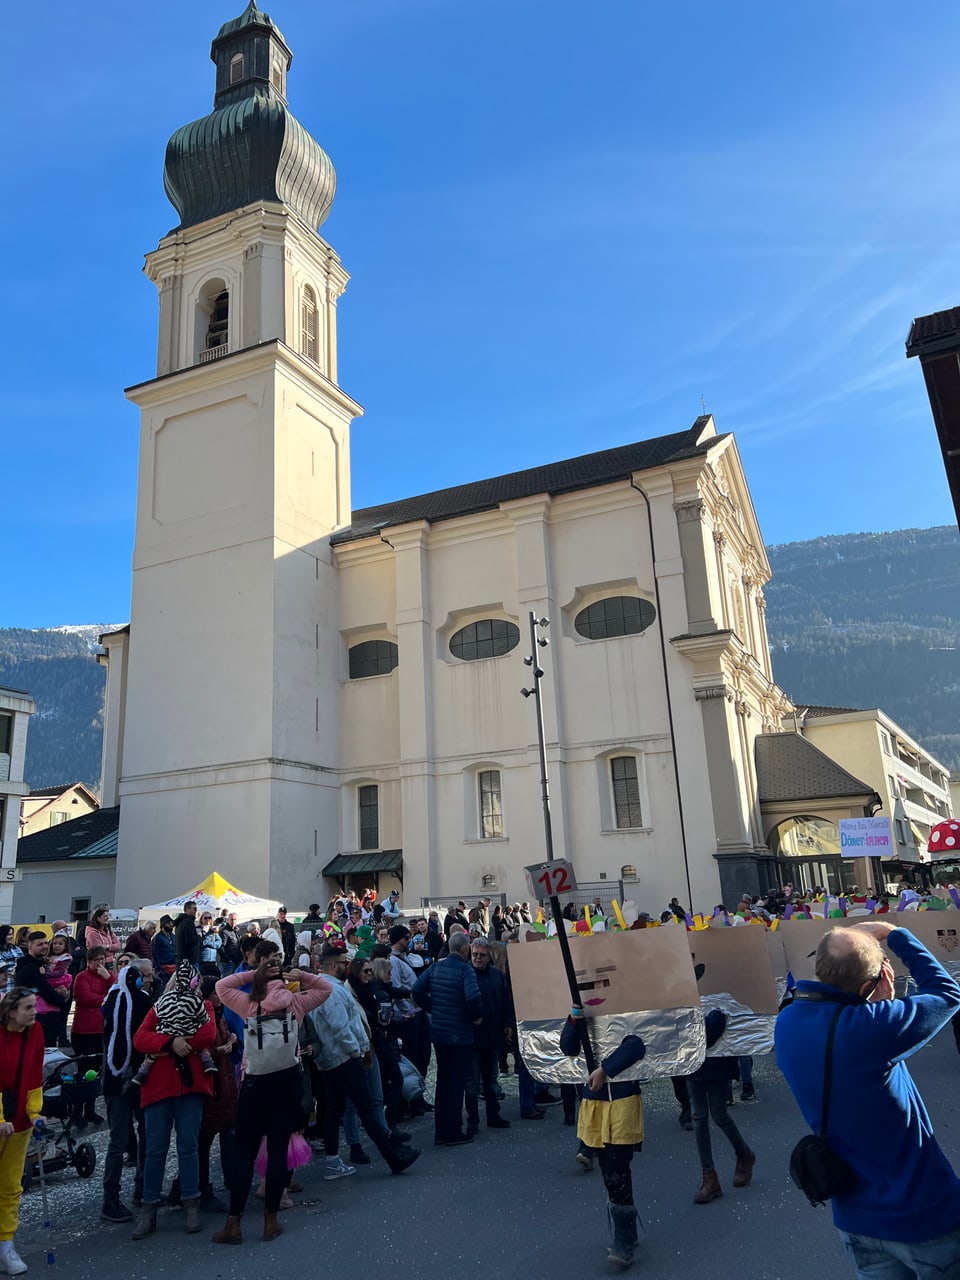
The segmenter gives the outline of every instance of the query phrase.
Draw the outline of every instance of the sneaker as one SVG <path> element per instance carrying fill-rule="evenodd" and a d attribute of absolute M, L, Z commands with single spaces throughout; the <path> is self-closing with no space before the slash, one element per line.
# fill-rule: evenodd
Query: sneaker
<path fill-rule="evenodd" d="M 7 1275 L 22 1275 L 28 1270 L 27 1266 L 16 1251 L 12 1240 L 0 1242 L 0 1266 Z"/>
<path fill-rule="evenodd" d="M 102 1220 L 112 1223 L 127 1223 L 133 1220 L 134 1215 L 128 1208 L 119 1201 L 109 1203 L 104 1203 L 101 1209 L 100 1216 Z"/>
<path fill-rule="evenodd" d="M 587 1151 L 579 1149 L 575 1157 L 576 1163 L 587 1172 L 592 1171 L 594 1167 L 594 1160 L 592 1155 Z"/>
<path fill-rule="evenodd" d="M 338 1156 L 333 1158 L 328 1158 L 325 1165 L 323 1177 L 323 1181 L 332 1181 L 355 1174 L 356 1168 L 353 1166 L 345 1164 L 341 1158 Z"/>
<path fill-rule="evenodd" d="M 360 1144 L 350 1146 L 349 1154 L 349 1158 L 353 1165 L 367 1165 L 371 1163 L 371 1159 Z"/>
<path fill-rule="evenodd" d="M 752 1083 L 748 1085 L 743 1085 L 741 1092 L 740 1101 L 744 1103 L 752 1102 L 756 1102 L 757 1098 L 753 1084 Z"/>
<path fill-rule="evenodd" d="M 475 1140 L 474 1135 L 466 1133 L 462 1133 L 458 1135 L 447 1139 L 435 1139 L 435 1145 L 447 1147 L 451 1147 L 463 1145 L 471 1143 Z"/>
<path fill-rule="evenodd" d="M 419 1157 L 421 1153 L 418 1149 L 408 1148 L 403 1152 L 391 1166 L 391 1174 L 396 1175 L 401 1174 L 413 1164 Z"/>

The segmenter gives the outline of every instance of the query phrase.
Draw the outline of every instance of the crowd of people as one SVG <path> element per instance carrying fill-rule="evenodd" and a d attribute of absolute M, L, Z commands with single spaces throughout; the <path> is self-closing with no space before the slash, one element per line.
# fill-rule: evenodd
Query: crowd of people
<path fill-rule="evenodd" d="M 78 934 L 63 921 L 16 936 L 0 925 L 0 968 L 7 985 L 0 1004 L 0 1272 L 19 1275 L 27 1268 L 14 1247 L 23 1169 L 33 1125 L 43 1123 L 43 1050 L 68 1052 L 94 1081 L 80 1090 L 74 1125 L 108 1127 L 101 1216 L 109 1224 L 133 1224 L 132 1239 L 144 1240 L 156 1231 L 159 1205 L 181 1205 L 184 1231 L 201 1232 L 204 1213 L 225 1215 L 212 1241 L 225 1246 L 242 1244 L 251 1191 L 263 1202 L 262 1241 L 283 1234 L 281 1215 L 300 1189 L 295 1170 L 317 1155 L 325 1181 L 349 1178 L 377 1152 L 395 1176 L 411 1168 L 420 1156 L 404 1123 L 431 1110 L 437 1148 L 471 1144 L 481 1128 L 508 1130 L 500 1078 L 512 1053 L 522 1121 L 543 1120 L 545 1103 L 562 1103 L 564 1123 L 577 1127 L 576 1161 L 586 1170 L 598 1163 L 607 1196 L 610 1262 L 619 1270 L 632 1264 L 638 1240 L 630 1161 L 643 1142 L 642 1087 L 622 1074 L 646 1055 L 642 1034 L 626 1035 L 619 1048 L 556 1098 L 529 1073 L 520 1051 L 510 980 L 509 943 L 537 919 L 527 903 L 494 907 L 488 899 L 405 915 L 394 892 L 382 904 L 371 894 L 346 893 L 312 907 L 297 926 L 282 907 L 272 920 L 240 922 L 235 913 L 207 911 L 188 901 L 177 915 L 144 922 L 121 941 L 104 904 Z M 917 941 L 896 949 L 917 979 L 921 994 L 896 1002 L 884 962 L 870 984 L 863 967 L 881 960 L 879 945 L 859 948 L 844 967 L 833 930 L 817 948 L 817 984 L 801 984 L 781 1040 L 781 1062 L 811 1127 L 817 1128 L 818 1079 L 807 1050 L 822 1029 L 825 1014 L 805 1008 L 834 999 L 859 1010 L 834 1051 L 840 1077 L 857 1055 L 899 1062 L 960 1010 L 960 989 Z M 694 1130 L 701 1171 L 693 1202 L 706 1205 L 723 1195 L 711 1146 L 711 1121 L 734 1149 L 734 1187 L 749 1187 L 756 1157 L 728 1111 L 736 1080 L 744 1103 L 755 1099 L 749 1058 L 709 1056 L 693 1075 L 673 1079 L 681 1125 Z M 893 1179 L 907 1199 L 936 1172 L 945 1231 L 956 1235 L 956 1265 L 960 1267 L 960 1184 L 924 1124 L 925 1113 L 901 1061 L 895 1080 L 878 1065 L 874 1088 L 880 1108 L 909 1105 L 910 1173 Z M 837 1223 L 860 1276 L 888 1275 L 862 1266 L 880 1219 L 858 1203 L 841 1205 Z M 805 899 L 786 885 L 761 901 L 745 899 L 732 914 L 746 922 L 755 911 L 779 917 Z M 562 1031 L 560 1049 L 575 1057 L 584 1045 L 584 1010 L 575 1004 Z M 727 1017 L 717 1009 L 705 1017 L 708 1049 L 722 1037 Z M 594 925 L 607 915 L 600 899 L 567 912 Z M 878 942 L 887 941 L 895 925 L 872 921 L 854 926 Z M 674 897 L 660 917 L 690 922 L 687 911 Z M 163 1186 L 172 1142 L 177 1176 Z M 431 1063 L 435 1072 L 433 1103 L 423 1093 Z M 893 1022 L 879 1038 L 881 1000 Z M 904 1219 L 905 1247 L 921 1239 Z M 662 923 L 638 912 L 633 928 Z M 932 1252 L 941 1266 L 946 1245 Z M 219 1179 L 212 1161 L 219 1143 Z"/>

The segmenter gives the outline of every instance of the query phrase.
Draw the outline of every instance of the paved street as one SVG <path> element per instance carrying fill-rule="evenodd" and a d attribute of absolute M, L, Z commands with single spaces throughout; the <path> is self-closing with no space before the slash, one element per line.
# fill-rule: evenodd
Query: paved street
<path fill-rule="evenodd" d="M 504 1280 L 575 1280 L 607 1274 L 603 1185 L 598 1172 L 583 1173 L 573 1161 L 576 1144 L 555 1106 L 543 1122 L 520 1122 L 515 1097 L 509 1097 L 504 1114 L 515 1123 L 509 1132 L 482 1131 L 476 1143 L 463 1149 L 434 1149 L 430 1116 L 412 1123 L 424 1154 L 411 1172 L 393 1179 L 378 1160 L 349 1179 L 325 1185 L 319 1164 L 301 1172 L 306 1188 L 295 1209 L 282 1214 L 287 1233 L 273 1245 L 261 1244 L 259 1203 L 247 1214 L 245 1246 L 233 1249 L 211 1245 L 208 1234 L 185 1237 L 179 1211 L 161 1211 L 158 1235 L 140 1245 L 129 1241 L 129 1227 L 111 1227 L 99 1221 L 100 1171 L 84 1183 L 71 1172 L 53 1178 L 50 1197 L 57 1270 L 84 1280 L 136 1280 L 191 1271 L 207 1280 L 323 1274 L 334 1264 L 350 1274 L 381 1275 L 483 1276 Z M 759 1156 L 753 1187 L 735 1192 L 730 1185 L 733 1159 L 721 1136 L 714 1146 L 725 1197 L 702 1208 L 691 1203 L 699 1175 L 693 1135 L 679 1129 L 669 1081 L 647 1087 L 647 1141 L 633 1163 L 636 1197 L 645 1228 L 638 1260 L 630 1273 L 669 1280 L 704 1274 L 714 1279 L 801 1280 L 850 1275 L 827 1211 L 810 1209 L 787 1179 L 788 1152 L 805 1128 L 771 1057 L 756 1062 L 757 1104 L 735 1106 L 732 1112 Z M 914 1070 L 943 1146 L 956 1167 L 960 1162 L 960 1064 L 949 1028 L 915 1060 Z M 26 1195 L 19 1244 L 32 1275 L 57 1273 L 47 1265 L 39 1190 Z M 863 1116 L 865 1141 L 882 1141 Z"/>

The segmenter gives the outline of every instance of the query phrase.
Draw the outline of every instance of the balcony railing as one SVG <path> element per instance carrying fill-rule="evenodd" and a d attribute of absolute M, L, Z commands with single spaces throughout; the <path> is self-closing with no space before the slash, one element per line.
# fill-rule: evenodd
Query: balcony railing
<path fill-rule="evenodd" d="M 218 346 L 204 349 L 200 351 L 198 363 L 206 363 L 214 361 L 224 356 L 229 353 L 229 345 L 225 343 Z"/>

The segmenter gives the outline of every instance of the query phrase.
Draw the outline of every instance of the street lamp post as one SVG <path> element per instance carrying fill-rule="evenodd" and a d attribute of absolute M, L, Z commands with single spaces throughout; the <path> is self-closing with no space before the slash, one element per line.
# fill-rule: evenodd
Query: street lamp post
<path fill-rule="evenodd" d="M 545 673 L 537 660 L 539 648 L 546 648 L 550 641 L 540 633 L 549 626 L 549 618 L 538 618 L 532 610 L 529 615 L 530 653 L 524 660 L 524 664 L 532 668 L 533 687 L 520 690 L 525 699 L 534 696 L 535 702 L 541 782 L 541 796 L 547 861 L 555 861 L 553 842 L 548 773 L 546 757 L 541 683 Z M 577 1008 L 582 1008 L 580 995 L 559 897 L 553 894 L 549 899 L 558 939 L 572 1005 Z M 592 1043 L 590 1039 L 586 1020 L 581 1016 L 577 1022 L 588 1073 L 592 1073 L 597 1065 Z"/>

